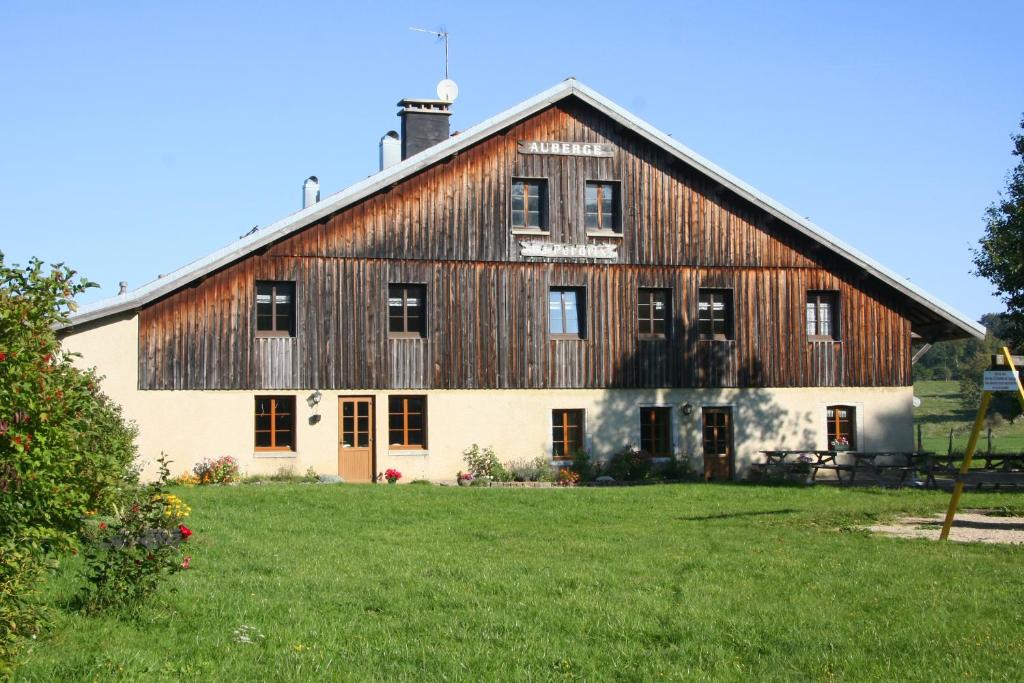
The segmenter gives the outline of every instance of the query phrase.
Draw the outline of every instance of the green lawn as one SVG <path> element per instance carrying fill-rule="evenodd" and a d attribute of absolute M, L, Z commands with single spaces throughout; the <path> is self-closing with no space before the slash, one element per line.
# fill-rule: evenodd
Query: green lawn
<path fill-rule="evenodd" d="M 915 426 L 915 445 L 918 423 L 922 429 L 923 449 L 945 454 L 948 450 L 950 429 L 954 429 L 953 448 L 961 452 L 965 451 L 977 408 L 966 410 L 961 407 L 959 395 L 959 383 L 955 381 L 917 381 L 914 386 L 914 393 L 922 402 L 920 407 L 914 410 Z M 1008 421 L 992 428 L 992 452 L 1024 452 L 1024 418 L 1018 418 L 1012 426 Z M 986 432 L 983 430 L 978 449 L 983 452 L 987 447 Z"/>
<path fill-rule="evenodd" d="M 87 617 L 63 609 L 72 586 L 61 576 L 49 591 L 58 616 L 54 630 L 25 649 L 17 681 L 132 680 L 556 680 L 560 679 L 673 680 L 854 680 L 1019 679 L 1024 636 L 1020 605 L 1024 603 L 1024 548 L 949 544 L 875 537 L 857 529 L 873 519 L 943 510 L 949 496 L 938 492 L 769 487 L 703 484 L 543 490 L 286 484 L 177 490 L 191 505 L 193 569 L 175 576 L 147 606 L 134 614 Z M 963 503 L 1024 513 L 1024 496 L 968 493 Z M 233 632 L 250 626 L 252 643 L 237 643 Z"/>

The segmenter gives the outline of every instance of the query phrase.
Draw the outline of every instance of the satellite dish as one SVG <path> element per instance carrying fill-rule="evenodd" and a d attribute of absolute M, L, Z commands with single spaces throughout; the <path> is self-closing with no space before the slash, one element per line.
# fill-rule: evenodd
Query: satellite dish
<path fill-rule="evenodd" d="M 459 91 L 457 84 L 452 80 L 446 78 L 438 83 L 436 91 L 439 99 L 449 102 L 453 102 L 457 98 Z"/>
<path fill-rule="evenodd" d="M 921 406 L 921 400 L 919 397 L 913 396 L 912 401 L 914 409 L 915 408 L 917 408 Z"/>

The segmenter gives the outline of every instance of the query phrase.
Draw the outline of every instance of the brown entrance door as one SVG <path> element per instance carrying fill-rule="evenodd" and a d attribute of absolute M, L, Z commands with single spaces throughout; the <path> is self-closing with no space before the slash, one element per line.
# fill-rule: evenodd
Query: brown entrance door
<path fill-rule="evenodd" d="M 730 481 L 733 477 L 732 409 L 728 407 L 704 407 L 703 412 L 703 442 L 704 476 L 705 480 Z"/>
<path fill-rule="evenodd" d="M 372 482 L 374 477 L 374 397 L 339 397 L 339 439 L 338 466 L 339 476 L 346 482 Z"/>

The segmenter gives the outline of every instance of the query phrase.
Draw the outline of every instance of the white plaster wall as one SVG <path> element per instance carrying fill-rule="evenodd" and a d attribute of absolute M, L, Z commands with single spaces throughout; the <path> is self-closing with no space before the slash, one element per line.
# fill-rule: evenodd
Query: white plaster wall
<path fill-rule="evenodd" d="M 138 391 L 137 386 L 138 316 L 129 316 L 69 334 L 64 341 L 65 348 L 82 354 L 79 365 L 96 368 L 104 376 L 103 388 L 139 427 L 138 445 L 145 473 L 153 474 L 155 460 L 162 451 L 170 456 L 175 474 L 206 458 L 233 455 L 247 473 L 270 473 L 284 466 L 300 473 L 311 467 L 321 474 L 337 474 L 338 398 L 341 394 L 376 397 L 377 472 L 393 466 L 403 473 L 403 482 L 415 479 L 450 480 L 463 466 L 461 452 L 472 443 L 494 447 L 502 460 L 531 459 L 551 451 L 551 409 L 582 408 L 586 415 L 586 443 L 593 456 L 605 457 L 629 443 L 639 444 L 639 407 L 643 405 L 672 405 L 675 449 L 692 457 L 695 467 L 700 465 L 702 406 L 732 406 L 738 475 L 742 475 L 759 450 L 786 448 L 826 448 L 825 407 L 834 404 L 857 405 L 858 447 L 862 450 L 912 450 L 912 387 L 884 388 L 788 388 L 754 389 L 347 391 L 323 391 L 321 403 L 313 410 L 305 401 L 312 391 Z M 266 393 L 296 395 L 298 450 L 286 457 L 253 452 L 254 395 Z M 428 396 L 428 450 L 414 452 L 390 452 L 387 446 L 387 396 L 395 394 L 422 394 Z M 689 402 L 695 409 L 686 417 L 680 407 Z M 322 418 L 314 424 L 308 419 L 316 414 Z"/>

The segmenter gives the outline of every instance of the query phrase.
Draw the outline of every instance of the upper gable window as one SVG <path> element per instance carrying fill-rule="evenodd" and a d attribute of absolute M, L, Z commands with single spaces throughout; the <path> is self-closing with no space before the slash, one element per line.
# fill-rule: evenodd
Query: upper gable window
<path fill-rule="evenodd" d="M 426 336 L 425 306 L 426 288 L 424 284 L 390 284 L 389 289 L 388 309 L 389 325 L 389 336 L 393 338 L 417 338 Z"/>
<path fill-rule="evenodd" d="M 256 286 L 256 336 L 275 336 L 286 337 L 295 335 L 295 282 L 287 282 L 257 281 Z"/>
<path fill-rule="evenodd" d="M 512 184 L 511 213 L 512 223 L 512 229 L 533 230 L 547 230 L 547 181 L 543 179 L 531 179 L 515 178 Z"/>
<path fill-rule="evenodd" d="M 727 340 L 733 338 L 733 315 L 732 294 L 731 290 L 709 289 L 700 289 L 698 295 L 698 320 L 699 332 L 702 338 L 707 339 Z"/>
<path fill-rule="evenodd" d="M 549 326 L 550 334 L 553 338 L 570 339 L 581 339 L 585 337 L 586 324 L 584 311 L 585 301 L 585 292 L 582 288 L 570 287 L 552 287 L 549 293 Z"/>
<path fill-rule="evenodd" d="M 664 338 L 668 336 L 670 316 L 670 291 L 666 289 L 659 289 L 641 288 L 638 292 L 638 333 L 643 338 Z"/>
<path fill-rule="evenodd" d="M 808 337 L 826 340 L 839 340 L 839 332 L 837 319 L 838 309 L 838 294 L 833 291 L 812 291 L 807 294 L 806 315 L 806 329 Z"/>
<path fill-rule="evenodd" d="M 598 181 L 587 181 L 585 187 L 585 229 L 590 230 L 595 230 L 619 232 L 621 228 L 619 186 L 618 182 Z"/>

